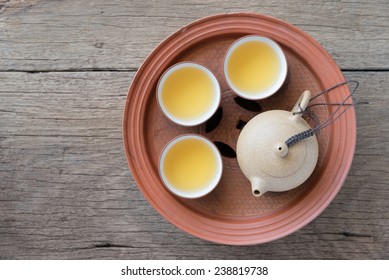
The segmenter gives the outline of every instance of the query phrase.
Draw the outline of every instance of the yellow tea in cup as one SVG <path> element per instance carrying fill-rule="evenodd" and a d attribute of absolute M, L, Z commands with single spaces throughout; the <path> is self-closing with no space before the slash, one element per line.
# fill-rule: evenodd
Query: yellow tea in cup
<path fill-rule="evenodd" d="M 230 87 L 239 95 L 248 99 L 263 99 L 275 93 L 281 86 L 286 78 L 287 70 L 286 60 L 281 48 L 273 41 L 267 38 L 258 36 L 246 36 L 236 41 L 229 49 L 226 55 L 224 63 L 224 71 L 226 79 Z"/>
<path fill-rule="evenodd" d="M 191 126 L 199 124 L 210 118 L 218 108 L 220 101 L 220 88 L 216 77 L 205 67 L 195 63 L 187 62 L 183 62 L 175 65 L 168 69 L 162 76 L 157 87 L 157 92 L 158 102 L 162 110 L 168 118 L 177 123 L 186 126 Z"/>
<path fill-rule="evenodd" d="M 173 193 L 182 197 L 189 198 L 195 198 L 203 196 L 213 190 L 220 180 L 222 172 L 222 162 L 220 154 L 216 146 L 211 141 L 201 136 L 193 134 L 186 134 L 171 141 L 164 149 L 160 158 L 159 169 L 160 175 L 165 186 Z"/>

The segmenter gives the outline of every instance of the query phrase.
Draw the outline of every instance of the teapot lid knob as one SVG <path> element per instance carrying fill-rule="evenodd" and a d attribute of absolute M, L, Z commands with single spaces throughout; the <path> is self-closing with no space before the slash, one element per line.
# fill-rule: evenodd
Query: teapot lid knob
<path fill-rule="evenodd" d="M 274 148 L 274 153 L 275 151 L 276 155 L 283 158 L 284 157 L 288 154 L 289 150 L 288 147 L 285 142 L 280 142 L 276 144 Z"/>

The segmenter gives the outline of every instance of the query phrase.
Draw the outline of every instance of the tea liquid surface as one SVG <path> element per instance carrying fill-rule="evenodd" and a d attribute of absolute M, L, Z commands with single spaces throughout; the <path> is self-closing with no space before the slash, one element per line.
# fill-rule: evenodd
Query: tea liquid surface
<path fill-rule="evenodd" d="M 167 153 L 164 162 L 164 172 L 167 179 L 175 188 L 187 192 L 195 192 L 205 187 L 212 182 L 217 172 L 217 158 L 211 147 L 199 139 L 185 139 L 176 143 Z"/>
<path fill-rule="evenodd" d="M 166 80 L 162 88 L 162 100 L 168 112 L 179 119 L 189 120 L 197 118 L 201 116 L 211 109 L 212 105 L 214 102 L 214 90 L 215 90 L 213 82 L 209 76 L 201 70 L 194 67 L 186 67 L 177 70 L 171 74 Z"/>
<path fill-rule="evenodd" d="M 238 89 L 247 93 L 248 94 L 263 91 L 271 87 L 277 80 L 280 70 L 281 65 L 276 52 L 266 43 L 253 41 L 244 43 L 236 48 L 230 58 L 227 67 L 228 74 L 231 81 Z"/>

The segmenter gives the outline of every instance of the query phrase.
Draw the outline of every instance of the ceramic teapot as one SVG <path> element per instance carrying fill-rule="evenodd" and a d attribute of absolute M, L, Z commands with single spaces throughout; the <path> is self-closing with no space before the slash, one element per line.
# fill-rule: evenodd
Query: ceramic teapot
<path fill-rule="evenodd" d="M 237 157 L 238 163 L 242 171 L 251 183 L 251 187 L 253 195 L 258 197 L 269 191 L 286 191 L 297 187 L 307 180 L 312 173 L 318 161 L 318 142 L 315 134 L 288 147 L 286 140 L 293 136 L 310 129 L 310 125 L 303 119 L 300 112 L 304 111 L 310 101 L 311 93 L 307 90 L 301 96 L 291 111 L 279 110 L 273 110 L 267 111 L 256 116 L 249 121 L 240 133 L 237 144 Z"/>

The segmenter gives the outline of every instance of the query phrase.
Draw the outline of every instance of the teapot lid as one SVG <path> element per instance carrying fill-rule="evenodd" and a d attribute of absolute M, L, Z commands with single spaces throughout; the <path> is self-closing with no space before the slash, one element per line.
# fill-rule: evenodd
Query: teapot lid
<path fill-rule="evenodd" d="M 239 135 L 237 146 L 237 157 L 239 165 L 246 177 L 251 181 L 253 194 L 258 197 L 267 191 L 284 191 L 292 189 L 303 183 L 312 173 L 316 165 L 318 158 L 318 143 L 315 135 L 288 147 L 285 141 L 292 136 L 311 128 L 307 122 L 302 118 L 300 114 L 292 114 L 302 108 L 306 107 L 310 97 L 310 91 L 305 91 L 291 112 L 282 110 L 275 110 L 267 111 L 256 116 L 248 122 Z"/>

